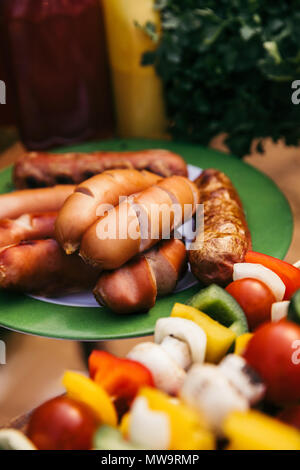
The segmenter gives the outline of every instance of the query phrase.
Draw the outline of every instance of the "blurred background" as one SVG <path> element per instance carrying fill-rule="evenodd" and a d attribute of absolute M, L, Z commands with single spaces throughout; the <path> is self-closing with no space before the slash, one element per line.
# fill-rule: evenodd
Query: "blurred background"
<path fill-rule="evenodd" d="M 219 0 L 185 2 L 172 0 L 1 0 L 0 5 L 0 79 L 6 84 L 6 104 L 0 104 L 0 168 L 13 164 L 25 149 L 48 149 L 89 139 L 101 139 L 117 137 L 160 138 L 186 140 L 209 146 L 235 155 L 269 175 L 278 185 L 291 204 L 295 224 L 294 237 L 286 259 L 294 263 L 300 256 L 300 194 L 298 187 L 300 172 L 298 143 L 300 135 L 300 107 L 291 102 L 292 83 L 300 77 L 300 33 L 296 0 L 277 5 L 270 1 L 234 2 Z M 29 410 L 48 398 L 61 392 L 60 378 L 66 368 L 85 370 L 85 353 L 93 345 L 28 336 L 0 330 L 0 338 L 7 344 L 7 365 L 0 365 L 0 425 Z M 119 355 L 125 355 L 136 339 L 95 344 Z"/>

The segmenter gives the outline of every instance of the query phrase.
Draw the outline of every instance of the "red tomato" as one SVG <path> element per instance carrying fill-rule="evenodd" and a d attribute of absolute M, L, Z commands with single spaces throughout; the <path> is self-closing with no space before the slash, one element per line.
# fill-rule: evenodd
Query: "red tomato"
<path fill-rule="evenodd" d="M 89 450 L 92 446 L 92 437 L 97 427 L 97 423 L 93 413 L 87 406 L 67 397 L 58 397 L 46 402 L 36 409 L 31 416 L 27 431 L 28 436 L 39 450 Z"/>
<path fill-rule="evenodd" d="M 243 279 L 237 280 L 228 285 L 226 289 L 229 294 L 240 304 L 247 318 L 249 328 L 252 330 L 265 322 L 270 321 L 271 317 L 271 309 L 272 303 L 277 302 L 274 295 L 267 285 L 256 279 L 245 278 Z"/>
<path fill-rule="evenodd" d="M 279 412 L 278 418 L 282 421 L 290 425 L 295 427 L 300 430 L 300 405 L 294 405 L 296 406 L 291 406 L 285 409 L 280 413 Z"/>
<path fill-rule="evenodd" d="M 300 400 L 300 327 L 293 323 L 284 320 L 276 323 L 268 323 L 261 326 L 250 340 L 244 353 L 245 359 L 261 377 L 267 387 L 267 399 L 276 404 L 289 404 L 294 403 Z"/>
<path fill-rule="evenodd" d="M 254 263 L 261 264 L 270 269 L 274 271 L 281 279 L 285 283 L 286 289 L 284 299 L 289 300 L 292 296 L 300 287 L 300 270 L 292 265 L 286 262 L 265 254 L 250 251 L 246 253 L 245 262 L 250 263 Z"/>

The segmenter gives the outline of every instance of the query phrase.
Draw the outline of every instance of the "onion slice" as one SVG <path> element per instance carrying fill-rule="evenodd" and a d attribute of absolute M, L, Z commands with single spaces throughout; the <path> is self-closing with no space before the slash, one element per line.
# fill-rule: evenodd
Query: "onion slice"
<path fill-rule="evenodd" d="M 235 263 L 233 269 L 233 281 L 245 278 L 252 278 L 257 279 L 266 284 L 274 294 L 276 301 L 280 301 L 284 298 L 286 288 L 284 283 L 276 273 L 268 268 L 260 264 L 248 263 Z"/>
<path fill-rule="evenodd" d="M 276 322 L 282 319 L 287 317 L 290 301 L 283 301 L 279 302 L 276 302 L 272 304 L 271 311 L 271 316 L 272 322 Z"/>

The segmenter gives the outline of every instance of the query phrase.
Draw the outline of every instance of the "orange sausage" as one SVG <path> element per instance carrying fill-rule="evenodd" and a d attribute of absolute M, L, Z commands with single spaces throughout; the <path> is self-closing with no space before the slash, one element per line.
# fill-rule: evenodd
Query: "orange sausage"
<path fill-rule="evenodd" d="M 8 218 L 13 219 L 18 217 L 23 214 L 41 212 L 52 212 L 57 211 L 61 208 L 67 197 L 71 195 L 75 188 L 73 185 L 61 185 L 49 188 L 32 189 L 16 191 L 0 195 L 0 219 L 4 219 Z"/>
<path fill-rule="evenodd" d="M 112 210 L 104 217 L 95 223 L 85 232 L 81 243 L 80 254 L 86 262 L 105 270 L 117 269 L 136 255 L 154 246 L 159 240 L 169 238 L 173 230 L 192 216 L 196 209 L 199 194 L 196 188 L 187 178 L 174 176 L 166 179 L 154 186 L 128 199 Z M 179 207 L 181 215 L 185 212 L 185 219 L 179 218 L 173 213 L 174 202 Z M 184 211 L 187 204 L 188 210 Z"/>
<path fill-rule="evenodd" d="M 98 219 L 97 214 L 101 207 L 107 205 L 114 206 L 118 204 L 120 196 L 127 196 L 145 189 L 160 181 L 161 177 L 147 171 L 127 170 L 110 170 L 89 179 L 77 186 L 73 194 L 67 200 L 60 211 L 56 223 L 56 238 L 67 253 L 70 254 L 76 251 L 79 247 L 82 236 L 87 229 Z"/>

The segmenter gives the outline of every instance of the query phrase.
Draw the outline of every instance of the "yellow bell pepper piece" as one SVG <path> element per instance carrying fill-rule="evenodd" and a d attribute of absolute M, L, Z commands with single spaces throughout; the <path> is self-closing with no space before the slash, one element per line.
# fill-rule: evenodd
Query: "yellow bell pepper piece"
<path fill-rule="evenodd" d="M 300 450 L 300 432 L 294 428 L 283 423 L 273 418 L 256 411 L 252 410 L 245 413 L 235 411 L 230 414 L 225 421 L 224 426 L 224 434 L 230 441 L 227 450 Z"/>
<path fill-rule="evenodd" d="M 155 49 L 156 45 L 150 38 L 136 23 L 143 27 L 149 21 L 156 25 L 158 34 L 161 28 L 159 13 L 154 10 L 154 0 L 102 0 L 111 69 L 118 127 L 118 132 L 121 137 L 146 137 L 151 138 L 164 136 L 166 127 L 166 121 L 162 85 L 153 66 L 141 66 L 141 60 L 144 53 Z"/>
<path fill-rule="evenodd" d="M 252 337 L 253 335 L 253 333 L 246 333 L 241 335 L 236 338 L 235 347 L 234 353 L 238 355 L 242 355 L 245 350 L 248 343 Z"/>
<path fill-rule="evenodd" d="M 171 437 L 170 450 L 213 450 L 215 447 L 215 442 L 213 434 L 205 428 L 204 423 L 197 412 L 176 400 L 173 399 L 163 392 L 153 388 L 147 387 L 143 387 L 140 391 L 138 396 L 142 396 L 147 399 L 149 408 L 155 411 L 161 411 L 167 414 L 170 421 Z"/>
<path fill-rule="evenodd" d="M 123 437 L 123 438 L 127 439 L 129 434 L 130 415 L 130 412 L 128 412 L 124 414 L 121 420 L 119 427 L 119 429 Z"/>
<path fill-rule="evenodd" d="M 63 385 L 65 386 L 68 396 L 89 406 L 94 412 L 101 424 L 107 424 L 113 426 L 117 426 L 117 415 L 116 410 L 107 392 L 100 386 L 88 378 L 78 373 L 71 371 L 66 371 L 63 377 Z"/>
<path fill-rule="evenodd" d="M 218 363 L 223 358 L 234 341 L 236 337 L 235 333 L 228 328 L 222 325 L 204 313 L 193 307 L 183 304 L 175 303 L 171 313 L 171 317 L 179 317 L 194 321 L 197 324 L 205 331 L 207 337 L 206 362 Z"/>

